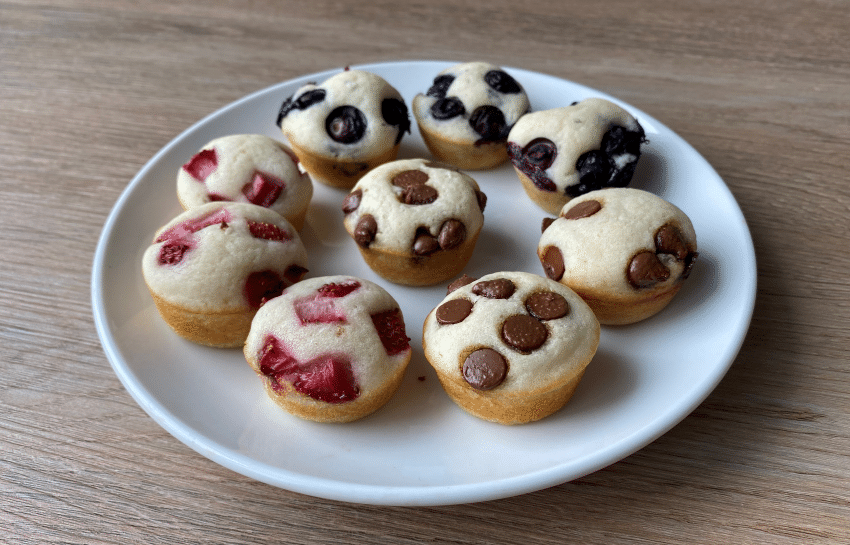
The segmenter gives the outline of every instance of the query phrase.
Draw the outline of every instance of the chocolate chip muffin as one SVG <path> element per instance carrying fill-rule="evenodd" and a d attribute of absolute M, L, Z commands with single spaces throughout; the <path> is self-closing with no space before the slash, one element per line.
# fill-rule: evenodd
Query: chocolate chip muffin
<path fill-rule="evenodd" d="M 521 424 L 541 419 L 559 410 L 571 398 L 598 346 L 600 335 L 600 325 L 588 305 L 570 289 L 554 281 L 526 272 L 501 272 L 485 276 L 477 280 L 467 277 L 451 286 L 453 290 L 427 315 L 423 328 L 423 347 L 425 356 L 436 372 L 442 386 L 455 403 L 474 416 L 502 424 Z"/>
<path fill-rule="evenodd" d="M 470 259 L 484 220 L 483 212 L 487 199 L 472 177 L 457 170 L 422 159 L 408 159 L 391 162 L 377 167 L 361 179 L 345 199 L 342 207 L 345 228 L 356 243 L 367 264 L 382 277 L 394 283 L 415 286 L 431 285 L 446 281 L 460 273 Z"/>
<path fill-rule="evenodd" d="M 529 113 L 518 121 L 509 134 L 507 148 L 511 161 L 528 196 L 548 213 L 557 214 L 569 200 L 593 190 L 609 187 L 624 187 L 629 184 L 641 153 L 641 144 L 646 141 L 644 130 L 635 118 L 624 109 L 609 101 L 599 98 L 590 98 L 569 106 Z"/>
<path fill-rule="evenodd" d="M 482 62 L 469 62 L 456 65 L 439 73 L 426 93 L 415 95 L 412 104 L 414 114 L 425 144 L 436 158 L 464 169 L 476 170 L 492 168 L 507 161 L 506 139 L 511 129 L 518 119 L 529 110 L 529 100 L 522 86 L 501 67 Z"/>
<path fill-rule="evenodd" d="M 380 76 L 360 70 L 344 70 L 320 84 L 306 84 L 283 102 L 277 118 L 277 123 L 304 168 L 314 180 L 335 187 L 349 189 L 368 171 L 378 165 L 395 159 L 404 133 L 410 131 L 409 112 L 400 93 Z"/>
<path fill-rule="evenodd" d="M 177 178 L 177 196 L 184 209 L 188 210 L 211 202 L 222 201 L 244 202 L 266 207 L 282 215 L 298 230 L 302 228 L 313 191 L 312 183 L 308 175 L 300 171 L 297 159 L 292 151 L 283 144 L 265 135 L 251 134 L 239 134 L 216 138 L 205 145 L 180 168 Z"/>
<path fill-rule="evenodd" d="M 633 188 L 610 188 L 592 192 L 574 199 L 564 206 L 558 218 L 550 222 L 544 222 L 544 230 L 539 241 L 537 253 L 547 276 L 571 288 L 588 302 L 602 324 L 619 325 L 635 323 L 659 312 L 672 300 L 690 273 L 698 254 L 695 231 L 689 218 L 676 206 L 651 193 Z"/>

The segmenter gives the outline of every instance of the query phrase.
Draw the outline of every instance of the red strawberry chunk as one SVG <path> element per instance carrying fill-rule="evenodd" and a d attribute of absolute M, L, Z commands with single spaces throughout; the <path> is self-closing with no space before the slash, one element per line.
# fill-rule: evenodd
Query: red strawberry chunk
<path fill-rule="evenodd" d="M 265 207 L 269 207 L 278 199 L 285 186 L 284 182 L 276 177 L 259 171 L 255 171 L 252 181 L 243 187 L 242 191 L 249 203 Z"/>
<path fill-rule="evenodd" d="M 173 265 L 182 261 L 184 254 L 192 248 L 186 243 L 176 241 L 178 242 L 169 242 L 163 245 L 160 249 L 158 261 L 162 265 Z"/>
<path fill-rule="evenodd" d="M 340 403 L 355 400 L 359 395 L 360 391 L 353 374 L 350 362 L 344 354 L 336 353 L 323 354 L 306 362 L 300 362 L 291 355 L 284 344 L 271 334 L 266 340 L 260 359 L 260 372 L 274 380 L 272 386 L 276 391 L 275 384 L 282 380 L 291 383 L 297 391 L 314 399 L 330 403 Z"/>
<path fill-rule="evenodd" d="M 244 289 L 244 293 L 249 305 L 253 308 L 259 308 L 266 302 L 271 299 L 280 295 L 286 286 L 280 277 L 276 272 L 267 269 L 266 271 L 254 272 L 249 275 L 246 280 Z"/>
<path fill-rule="evenodd" d="M 273 241 L 287 241 L 292 239 L 287 232 L 272 224 L 261 222 L 249 221 L 248 222 L 249 231 L 253 237 Z"/>
<path fill-rule="evenodd" d="M 360 283 L 353 280 L 340 283 L 329 283 L 322 286 L 318 289 L 318 293 L 323 297 L 336 298 L 341 298 L 351 293 L 360 287 Z"/>
<path fill-rule="evenodd" d="M 178 224 L 164 232 L 157 237 L 156 242 L 185 240 L 190 239 L 192 234 L 205 228 L 214 225 L 226 224 L 232 221 L 232 214 L 227 210 L 222 209 L 208 215 L 198 218 L 187 220 Z"/>
<path fill-rule="evenodd" d="M 341 309 L 337 309 L 333 300 L 320 297 L 319 294 L 302 298 L 294 302 L 294 310 L 302 325 L 317 323 L 346 323 L 346 318 Z"/>
<path fill-rule="evenodd" d="M 405 326 L 400 309 L 397 308 L 392 310 L 378 313 L 371 315 L 372 320 L 381 341 L 388 355 L 395 355 L 403 352 L 409 349 L 409 344 L 410 338 L 406 336 Z"/>
<path fill-rule="evenodd" d="M 217 157 L 215 149 L 213 148 L 208 150 L 203 150 L 193 156 L 182 168 L 194 178 L 202 182 L 217 168 Z"/>

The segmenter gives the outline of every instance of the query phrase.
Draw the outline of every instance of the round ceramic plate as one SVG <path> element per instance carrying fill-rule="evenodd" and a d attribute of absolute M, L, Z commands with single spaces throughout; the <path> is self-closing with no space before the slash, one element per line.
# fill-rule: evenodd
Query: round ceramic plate
<path fill-rule="evenodd" d="M 119 379 L 142 408 L 166 430 L 200 454 L 232 470 L 271 485 L 314 496 L 359 503 L 398 505 L 439 505 L 488 500 L 530 492 L 578 478 L 620 460 L 654 440 L 689 414 L 713 390 L 734 360 L 748 328 L 757 291 L 754 247 L 745 220 L 730 191 L 712 167 L 685 141 L 655 119 L 621 101 L 585 86 L 539 73 L 506 68 L 527 90 L 534 111 L 556 107 L 596 95 L 617 102 L 638 118 L 649 138 L 631 185 L 670 200 L 691 217 L 697 233 L 700 256 L 688 281 L 673 302 L 658 315 L 632 326 L 603 327 L 600 346 L 572 400 L 558 413 L 536 423 L 512 427 L 484 422 L 465 413 L 447 397 L 421 351 L 421 329 L 425 316 L 446 295 L 445 285 L 414 289 L 385 282 L 368 268 L 343 228 L 340 207 L 345 192 L 317 184 L 302 238 L 309 252 L 310 277 L 348 273 L 380 283 L 396 298 L 403 311 L 414 354 L 402 386 L 388 404 L 369 417 L 350 424 L 333 425 L 304 422 L 281 411 L 265 395 L 260 381 L 237 350 L 218 350 L 195 345 L 177 337 L 159 317 L 141 275 L 141 258 L 155 231 L 181 211 L 175 192 L 176 175 L 181 165 L 210 140 L 231 133 L 260 133 L 282 139 L 275 122 L 280 103 L 306 82 L 321 82 L 339 70 L 304 76 L 252 94 L 216 112 L 186 130 L 154 156 L 127 186 L 108 218 L 97 247 L 92 274 L 92 297 L 96 326 L 106 354 Z M 489 171 L 471 172 L 488 196 L 484 228 L 465 274 L 478 277 L 495 271 L 543 272 L 535 252 L 544 213 L 527 198 L 510 164 Z M 429 87 L 435 75 L 453 62 L 396 62 L 358 67 L 381 75 L 401 92 L 407 103 Z M 414 124 L 402 143 L 400 158 L 430 157 Z"/>

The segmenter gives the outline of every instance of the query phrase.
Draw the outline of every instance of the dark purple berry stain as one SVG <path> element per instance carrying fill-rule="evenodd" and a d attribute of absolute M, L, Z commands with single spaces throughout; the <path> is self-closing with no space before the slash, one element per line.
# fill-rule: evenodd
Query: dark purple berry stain
<path fill-rule="evenodd" d="M 294 109 L 303 110 L 315 104 L 324 100 L 326 95 L 326 91 L 322 89 L 313 89 L 303 93 L 298 97 L 291 96 L 284 101 L 281 106 L 277 118 L 276 123 L 280 128 L 283 118 L 287 115 Z"/>
<path fill-rule="evenodd" d="M 398 134 L 394 144 L 399 144 L 405 132 L 410 133 L 410 126 L 411 124 L 407 107 L 403 101 L 393 98 L 387 98 L 382 101 L 381 107 L 381 111 L 384 121 L 390 125 L 398 128 Z"/>
<path fill-rule="evenodd" d="M 344 144 L 352 144 L 362 139 L 365 133 L 367 123 L 365 115 L 355 107 L 346 105 L 335 108 L 327 117 L 325 123 L 326 133 L 335 141 Z"/>
<path fill-rule="evenodd" d="M 514 143 L 508 143 L 508 154 L 512 163 L 519 171 L 528 176 L 537 188 L 546 191 L 555 191 L 556 187 L 553 181 L 545 175 L 545 170 L 551 166 L 557 155 L 557 148 L 553 142 L 545 138 L 538 138 L 531 141 L 523 149 Z"/>

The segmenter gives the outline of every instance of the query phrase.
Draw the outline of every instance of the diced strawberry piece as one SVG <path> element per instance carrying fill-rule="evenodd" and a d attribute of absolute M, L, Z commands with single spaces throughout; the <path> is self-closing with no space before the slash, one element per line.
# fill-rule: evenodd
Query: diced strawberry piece
<path fill-rule="evenodd" d="M 208 215 L 198 218 L 187 220 L 176 225 L 158 236 L 156 242 L 184 240 L 189 239 L 193 233 L 210 226 L 215 225 L 226 224 L 232 220 L 232 214 L 227 210 L 221 209 Z"/>
<path fill-rule="evenodd" d="M 258 171 L 255 171 L 252 181 L 243 187 L 242 191 L 249 203 L 265 207 L 271 206 L 279 197 L 285 186 L 283 181 L 269 174 Z"/>
<path fill-rule="evenodd" d="M 406 336 L 405 326 L 400 309 L 395 309 L 371 315 L 372 320 L 381 341 L 388 355 L 395 355 L 403 352 L 409 349 L 409 344 L 410 338 Z"/>
<path fill-rule="evenodd" d="M 318 289 L 318 293 L 323 297 L 336 298 L 341 298 L 351 293 L 360 287 L 361 284 L 356 281 L 353 280 L 340 283 L 329 283 L 322 286 Z"/>
<path fill-rule="evenodd" d="M 290 235 L 287 232 L 272 224 L 261 222 L 256 222 L 248 220 L 248 225 L 251 235 L 257 238 L 274 241 L 287 241 L 291 239 Z"/>
<path fill-rule="evenodd" d="M 179 242 L 169 242 L 165 244 L 160 248 L 159 258 L 159 263 L 162 265 L 173 265 L 179 263 L 183 258 L 185 253 L 191 248 L 187 243 Z"/>
<path fill-rule="evenodd" d="M 326 298 L 322 298 L 317 295 L 302 298 L 294 302 L 294 310 L 302 325 L 317 323 L 346 323 L 346 318 L 342 311 L 336 308 L 333 300 Z"/>
<path fill-rule="evenodd" d="M 252 308 L 259 308 L 266 302 L 271 299 L 280 295 L 286 286 L 277 273 L 269 270 L 251 273 L 246 280 L 244 290 L 245 297 Z"/>
<path fill-rule="evenodd" d="M 299 362 L 290 354 L 283 343 L 271 334 L 266 340 L 259 362 L 261 373 L 272 378 L 272 388 L 279 391 L 275 386 L 282 380 L 292 383 L 297 391 L 315 399 L 330 403 L 340 403 L 355 400 L 360 394 L 349 360 L 345 355 L 337 353 L 324 354 L 305 362 Z"/>
<path fill-rule="evenodd" d="M 182 168 L 194 178 L 202 182 L 217 168 L 217 157 L 215 149 L 213 148 L 208 150 L 203 150 L 193 156 Z"/>

